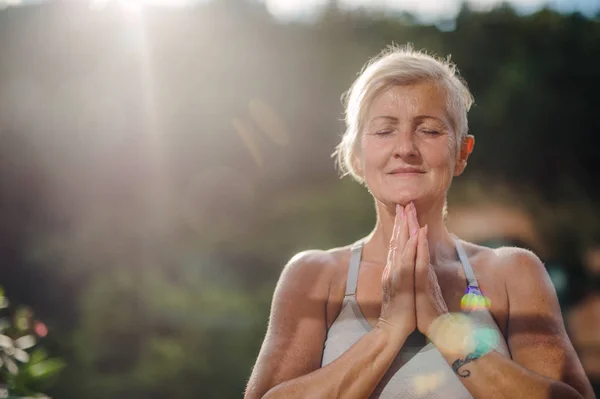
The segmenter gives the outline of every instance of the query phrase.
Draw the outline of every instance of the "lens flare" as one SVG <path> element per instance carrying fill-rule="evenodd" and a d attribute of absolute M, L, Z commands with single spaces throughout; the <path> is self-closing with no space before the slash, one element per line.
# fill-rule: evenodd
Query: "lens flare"
<path fill-rule="evenodd" d="M 445 378 L 445 374 L 440 371 L 440 372 L 421 375 L 414 377 L 413 383 L 413 387 L 416 394 L 420 395 L 424 395 L 435 390 L 444 382 Z"/>
<path fill-rule="evenodd" d="M 476 343 L 473 338 L 474 324 L 467 315 L 459 313 L 452 313 L 437 318 L 432 324 L 430 328 L 430 332 L 429 336 L 434 345 L 442 351 L 459 355 L 472 351 L 475 347 Z"/>
<path fill-rule="evenodd" d="M 489 298 L 484 296 L 481 292 L 479 288 L 474 286 L 468 286 L 466 290 L 464 295 L 461 300 L 461 310 L 467 312 L 490 309 L 491 307 L 491 302 Z"/>

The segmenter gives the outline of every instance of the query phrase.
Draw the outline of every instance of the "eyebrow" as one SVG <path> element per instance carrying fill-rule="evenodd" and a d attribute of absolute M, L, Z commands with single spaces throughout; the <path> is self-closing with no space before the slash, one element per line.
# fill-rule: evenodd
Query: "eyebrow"
<path fill-rule="evenodd" d="M 415 117 L 415 119 L 419 120 L 428 119 L 432 119 L 443 124 L 443 125 L 447 127 L 448 125 L 448 123 L 442 119 L 434 116 L 428 115 L 420 115 Z"/>
<path fill-rule="evenodd" d="M 432 119 L 437 121 L 441 123 L 445 126 L 447 126 L 447 124 L 444 120 L 434 116 L 428 115 L 419 115 L 414 118 L 414 119 L 419 120 L 428 119 Z M 373 118 L 372 118 L 370 122 L 374 122 L 379 119 L 382 119 L 394 122 L 398 122 L 399 119 L 397 117 L 386 115 L 381 115 Z"/>
<path fill-rule="evenodd" d="M 393 116 L 381 115 L 382 116 L 377 116 L 373 118 L 372 118 L 370 122 L 373 122 L 379 119 L 390 120 L 388 121 L 398 122 L 398 118 Z"/>

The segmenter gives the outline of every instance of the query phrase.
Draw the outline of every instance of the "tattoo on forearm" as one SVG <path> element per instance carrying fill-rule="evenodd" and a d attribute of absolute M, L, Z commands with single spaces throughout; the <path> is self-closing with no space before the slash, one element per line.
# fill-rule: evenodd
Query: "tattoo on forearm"
<path fill-rule="evenodd" d="M 460 376 L 464 378 L 465 378 L 469 377 L 471 373 L 470 371 L 466 369 L 462 371 L 459 370 L 461 367 L 470 362 L 477 359 L 483 355 L 480 353 L 475 352 L 470 354 L 464 359 L 457 359 L 457 360 L 453 362 L 452 367 L 453 371 Z"/>
<path fill-rule="evenodd" d="M 463 359 L 458 359 L 453 362 L 452 367 L 453 371 L 458 375 L 464 378 L 468 378 L 471 374 L 470 370 L 467 369 L 460 371 L 460 368 L 466 364 L 471 362 L 479 358 L 488 352 L 487 346 L 481 343 L 479 343 L 474 352 L 468 355 Z"/>

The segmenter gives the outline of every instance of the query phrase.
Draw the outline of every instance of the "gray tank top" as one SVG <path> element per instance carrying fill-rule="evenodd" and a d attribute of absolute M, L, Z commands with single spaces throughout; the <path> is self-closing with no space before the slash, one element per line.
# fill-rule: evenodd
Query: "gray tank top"
<path fill-rule="evenodd" d="M 425 344 L 425 337 L 417 331 L 410 336 L 403 347 L 370 397 L 385 399 L 398 398 L 413 399 L 417 398 L 430 399 L 466 399 L 472 397 L 438 350 L 432 343 Z M 359 242 L 352 247 L 345 294 L 340 313 L 328 331 L 325 343 L 321 365 L 325 366 L 335 360 L 372 329 L 359 307 L 355 297 L 357 286 L 363 243 Z M 464 249 L 458 239 L 454 237 L 455 245 L 469 285 L 478 288 L 478 283 Z M 486 311 L 471 312 L 469 315 L 478 326 L 496 329 L 502 337 L 501 333 L 490 312 Z M 494 348 L 501 354 L 510 358 L 509 352 L 505 339 L 501 339 Z M 416 344 L 421 339 L 421 345 Z"/>

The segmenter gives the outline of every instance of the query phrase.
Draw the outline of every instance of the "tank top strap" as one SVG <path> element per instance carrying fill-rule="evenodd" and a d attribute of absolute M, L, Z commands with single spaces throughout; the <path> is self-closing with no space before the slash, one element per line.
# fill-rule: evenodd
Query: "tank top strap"
<path fill-rule="evenodd" d="M 455 236 L 453 236 L 457 252 L 465 273 L 465 275 L 468 281 L 468 285 L 475 288 L 479 288 L 479 286 L 475 275 L 470 262 L 469 263 L 468 257 L 459 239 Z"/>
<path fill-rule="evenodd" d="M 358 278 L 359 269 L 364 243 L 362 240 L 353 245 L 351 248 L 351 254 L 348 271 L 346 286 L 345 296 L 354 296 L 356 293 Z"/>

